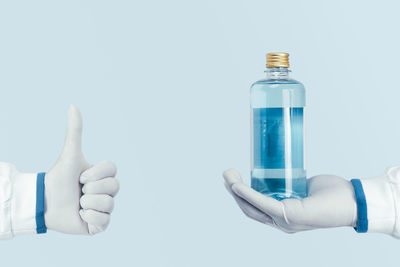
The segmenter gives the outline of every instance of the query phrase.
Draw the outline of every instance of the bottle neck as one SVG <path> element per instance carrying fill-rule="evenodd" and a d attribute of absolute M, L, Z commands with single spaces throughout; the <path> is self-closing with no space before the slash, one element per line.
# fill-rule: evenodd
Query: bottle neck
<path fill-rule="evenodd" d="M 290 78 L 289 75 L 291 71 L 288 68 L 284 67 L 277 67 L 273 68 L 268 68 L 265 70 L 266 76 L 267 79 L 278 80 L 287 80 Z"/>

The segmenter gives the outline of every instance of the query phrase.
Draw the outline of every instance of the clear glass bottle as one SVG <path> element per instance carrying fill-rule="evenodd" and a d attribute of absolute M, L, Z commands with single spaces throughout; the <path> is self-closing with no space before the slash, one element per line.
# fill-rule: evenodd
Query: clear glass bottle
<path fill-rule="evenodd" d="M 267 61 L 266 78 L 252 84 L 250 101 L 251 109 L 251 187 L 259 192 L 279 200 L 287 198 L 302 198 L 307 196 L 306 173 L 304 161 L 304 123 L 305 89 L 301 83 L 290 78 L 289 62 L 287 53 L 267 53 Z"/>

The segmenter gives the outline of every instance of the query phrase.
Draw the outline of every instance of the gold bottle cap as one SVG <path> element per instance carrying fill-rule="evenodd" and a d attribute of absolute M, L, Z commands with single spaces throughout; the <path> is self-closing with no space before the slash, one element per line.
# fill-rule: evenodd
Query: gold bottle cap
<path fill-rule="evenodd" d="M 267 53 L 266 58 L 267 58 L 267 62 L 266 66 L 267 68 L 284 67 L 289 68 L 289 58 L 288 60 L 289 55 L 288 53 L 280 52 L 275 52 L 271 53 Z"/>

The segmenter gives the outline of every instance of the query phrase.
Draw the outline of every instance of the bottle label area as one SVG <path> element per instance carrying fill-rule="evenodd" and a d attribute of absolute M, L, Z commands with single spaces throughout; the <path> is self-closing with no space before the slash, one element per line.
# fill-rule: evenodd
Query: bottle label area
<path fill-rule="evenodd" d="M 304 139 L 303 116 L 303 107 L 283 107 L 281 108 L 253 108 L 253 158 L 252 181 L 252 187 L 262 193 L 274 196 L 276 198 L 281 199 L 287 197 L 304 197 L 306 193 L 306 174 L 304 168 Z"/>
<path fill-rule="evenodd" d="M 303 118 L 303 107 L 296 107 L 292 108 L 253 108 L 253 133 L 254 169 L 273 169 L 296 168 L 303 168 Z"/>

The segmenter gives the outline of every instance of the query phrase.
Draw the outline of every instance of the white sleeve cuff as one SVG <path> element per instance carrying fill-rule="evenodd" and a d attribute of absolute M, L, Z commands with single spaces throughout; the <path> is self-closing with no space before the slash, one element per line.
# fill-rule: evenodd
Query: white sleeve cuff
<path fill-rule="evenodd" d="M 36 190 L 37 174 L 32 174 L 18 173 L 14 176 L 13 183 L 13 194 L 11 206 L 11 216 L 12 230 L 14 235 L 25 234 L 31 234 L 36 233 Z"/>
<path fill-rule="evenodd" d="M 368 232 L 378 232 L 392 235 L 395 237 L 400 238 L 400 228 L 398 224 L 399 220 L 399 208 L 400 206 L 398 202 L 400 197 L 400 167 L 393 167 L 387 169 L 384 174 L 376 178 L 364 179 L 361 180 L 362 185 L 366 200 L 367 208 Z"/>
<path fill-rule="evenodd" d="M 13 165 L 0 162 L 0 239 L 7 239 L 11 238 L 15 235 L 24 234 L 31 234 L 36 233 L 37 224 L 36 223 L 36 208 L 37 174 L 27 174 L 19 173 Z"/>

